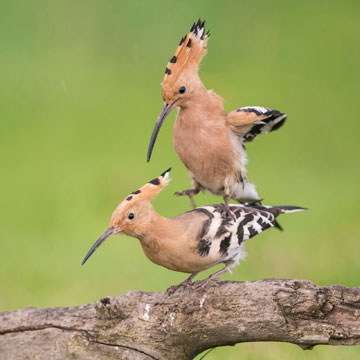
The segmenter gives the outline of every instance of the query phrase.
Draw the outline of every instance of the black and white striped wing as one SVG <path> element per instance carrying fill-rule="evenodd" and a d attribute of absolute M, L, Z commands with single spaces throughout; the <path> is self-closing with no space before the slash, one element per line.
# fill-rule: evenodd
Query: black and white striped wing
<path fill-rule="evenodd" d="M 227 115 L 227 120 L 230 127 L 235 133 L 243 139 L 243 142 L 250 142 L 254 140 L 257 135 L 267 133 L 279 129 L 283 125 L 286 120 L 287 115 L 280 112 L 280 111 L 258 106 L 247 106 L 233 111 Z"/>
<path fill-rule="evenodd" d="M 231 262 L 235 265 L 242 259 L 246 258 L 246 252 L 244 246 L 245 241 L 267 229 L 275 226 L 275 220 L 277 216 L 283 213 L 289 213 L 306 210 L 305 208 L 294 206 L 255 206 L 237 205 L 231 204 L 230 209 L 235 216 L 235 219 L 222 216 L 223 205 L 204 206 L 190 211 L 186 214 L 199 213 L 205 215 L 201 228 L 198 235 L 198 246 L 197 251 L 200 256 L 205 257 L 210 256 L 215 262 Z"/>
<path fill-rule="evenodd" d="M 244 134 L 243 139 L 244 142 L 250 142 L 254 140 L 256 136 L 260 134 L 264 134 L 278 129 L 283 125 L 286 120 L 287 116 L 288 115 L 284 114 L 277 110 L 273 110 L 268 108 L 255 106 L 251 106 L 247 107 L 239 108 L 240 112 L 247 112 L 254 113 L 258 116 L 264 115 L 265 117 L 255 122 L 251 129 L 246 133 Z"/>
<path fill-rule="evenodd" d="M 266 211 L 265 208 L 262 210 L 246 207 L 241 206 L 232 206 L 230 207 L 236 216 L 237 234 L 239 241 L 242 239 L 242 241 L 247 240 L 267 229 L 275 226 L 275 219 L 276 217 L 274 213 L 269 211 Z"/>
<path fill-rule="evenodd" d="M 236 219 L 226 218 L 222 215 L 221 206 L 216 205 L 212 206 L 205 206 L 191 211 L 200 212 L 208 217 L 204 222 L 199 237 L 198 252 L 200 256 L 207 256 L 218 257 L 220 262 L 233 261 L 237 262 L 241 259 L 245 258 L 246 254 L 244 247 L 244 241 L 273 226 L 274 222 L 276 216 L 272 213 L 265 210 L 260 210 L 254 209 L 240 205 L 235 205 L 230 207 L 231 211 L 235 214 Z"/>

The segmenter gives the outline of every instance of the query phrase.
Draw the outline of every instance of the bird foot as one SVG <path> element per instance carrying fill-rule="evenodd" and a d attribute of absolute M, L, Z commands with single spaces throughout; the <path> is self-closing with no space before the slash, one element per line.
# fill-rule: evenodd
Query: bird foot
<path fill-rule="evenodd" d="M 192 285 L 193 284 L 191 279 L 188 278 L 179 284 L 170 286 L 166 291 L 167 295 L 169 295 L 169 296 L 173 294 L 182 287 L 186 288 L 187 287 Z"/>
<path fill-rule="evenodd" d="M 236 220 L 236 216 L 235 215 L 231 210 L 228 204 L 218 204 L 219 210 L 223 218 L 230 218 L 235 221 Z"/>
<path fill-rule="evenodd" d="M 207 278 L 199 281 L 195 282 L 192 287 L 197 290 L 201 289 L 205 289 L 209 284 L 220 281 L 224 281 L 223 280 L 216 277 L 211 277 L 211 276 Z"/>
<path fill-rule="evenodd" d="M 169 287 L 166 291 L 167 295 L 170 296 L 174 294 L 181 286 L 182 288 L 182 284 L 177 284 L 179 285 L 173 285 Z"/>
<path fill-rule="evenodd" d="M 191 206 L 195 208 L 195 203 L 193 199 L 193 195 L 194 196 L 198 194 L 200 190 L 194 189 L 186 189 L 188 190 L 184 190 L 181 192 L 175 192 L 174 195 L 177 196 L 188 196 L 190 201 Z"/>
<path fill-rule="evenodd" d="M 205 280 L 201 280 L 194 283 L 193 288 L 197 290 L 202 289 L 204 289 L 209 283 L 209 279 L 203 279 Z"/>
<path fill-rule="evenodd" d="M 192 279 L 188 278 L 179 284 L 171 286 L 166 290 L 167 295 L 170 296 L 180 289 L 181 288 L 185 288 L 183 289 L 189 288 L 189 290 L 193 289 L 198 290 L 205 289 L 209 284 L 215 282 L 222 281 L 224 281 L 216 276 L 213 277 L 211 276 L 208 278 L 194 282 L 192 282 Z"/>

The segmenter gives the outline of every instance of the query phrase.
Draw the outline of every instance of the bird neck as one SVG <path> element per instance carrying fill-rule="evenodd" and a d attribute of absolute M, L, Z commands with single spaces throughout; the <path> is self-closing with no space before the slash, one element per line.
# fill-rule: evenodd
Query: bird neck
<path fill-rule="evenodd" d="M 205 87 L 195 93 L 187 102 L 180 106 L 179 115 L 179 120 L 195 117 L 199 119 L 205 119 L 209 120 L 214 117 L 217 118 L 220 116 L 224 116 L 225 112 L 223 106 L 223 100 L 221 97 L 211 90 L 206 90 Z"/>
<path fill-rule="evenodd" d="M 161 241 L 165 241 L 172 238 L 177 232 L 182 231 L 174 220 L 164 217 L 160 215 L 153 210 L 150 221 L 144 232 L 139 236 L 137 236 L 142 244 L 143 245 L 150 245 L 155 242 Z"/>

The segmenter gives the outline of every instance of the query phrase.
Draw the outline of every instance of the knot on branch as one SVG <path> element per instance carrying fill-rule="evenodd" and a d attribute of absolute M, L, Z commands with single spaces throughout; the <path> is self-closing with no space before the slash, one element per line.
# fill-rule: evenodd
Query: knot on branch
<path fill-rule="evenodd" d="M 312 283 L 308 281 L 294 281 L 286 283 L 286 287 L 275 292 L 275 300 L 278 304 L 282 312 L 288 317 L 302 319 L 324 319 L 335 308 L 331 300 L 332 296 L 331 292 L 328 289 L 316 286 Z"/>

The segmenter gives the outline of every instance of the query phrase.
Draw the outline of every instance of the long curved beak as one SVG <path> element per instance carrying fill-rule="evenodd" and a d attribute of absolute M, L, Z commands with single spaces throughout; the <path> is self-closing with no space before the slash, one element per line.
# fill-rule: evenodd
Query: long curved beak
<path fill-rule="evenodd" d="M 81 265 L 84 265 L 85 263 L 88 259 L 103 242 L 110 236 L 116 233 L 116 231 L 115 227 L 111 226 L 104 232 L 104 233 L 94 244 L 90 249 L 83 260 Z"/>
<path fill-rule="evenodd" d="M 152 152 L 157 136 L 164 121 L 167 116 L 176 105 L 176 100 L 171 104 L 170 105 L 165 102 L 161 112 L 156 123 L 152 133 L 148 149 L 147 158 L 147 162 L 149 162 L 151 157 Z"/>

